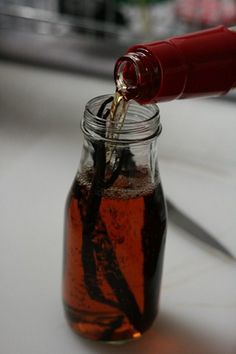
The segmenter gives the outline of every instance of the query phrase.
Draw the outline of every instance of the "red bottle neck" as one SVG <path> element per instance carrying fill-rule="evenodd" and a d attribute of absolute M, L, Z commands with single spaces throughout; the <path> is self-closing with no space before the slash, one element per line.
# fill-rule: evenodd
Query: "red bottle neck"
<path fill-rule="evenodd" d="M 232 88 L 236 86 L 236 32 L 228 29 L 223 26 L 220 26 L 215 28 L 172 38 L 167 40 L 135 46 L 129 49 L 127 54 L 120 58 L 117 62 L 115 68 L 115 78 L 118 89 L 129 99 L 132 98 L 142 104 L 156 102 L 173 100 L 179 98 L 187 98 L 201 96 L 211 96 L 223 94 L 227 92 Z"/>

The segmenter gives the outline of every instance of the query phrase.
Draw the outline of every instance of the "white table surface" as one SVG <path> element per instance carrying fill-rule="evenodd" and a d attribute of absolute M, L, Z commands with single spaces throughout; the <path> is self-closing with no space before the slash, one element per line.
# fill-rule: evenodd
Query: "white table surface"
<path fill-rule="evenodd" d="M 85 104 L 92 97 L 113 91 L 113 84 L 86 77 L 9 64 L 1 62 L 0 67 L 0 278 L 1 283 L 0 300 L 0 352 L 4 354 L 55 354 L 123 353 L 199 354 L 212 353 L 236 353 L 236 263 L 196 241 L 181 229 L 169 224 L 161 298 L 160 315 L 151 330 L 147 332 L 141 340 L 121 346 L 112 346 L 102 343 L 93 343 L 83 340 L 72 333 L 65 322 L 61 301 L 61 279 L 63 216 L 65 198 L 77 168 L 80 155 L 82 138 L 78 124 Z M 159 144 L 160 154 L 160 167 L 165 193 L 180 207 L 210 231 L 236 255 L 236 105 L 216 100 L 178 101 L 160 105 L 163 129 Z"/>

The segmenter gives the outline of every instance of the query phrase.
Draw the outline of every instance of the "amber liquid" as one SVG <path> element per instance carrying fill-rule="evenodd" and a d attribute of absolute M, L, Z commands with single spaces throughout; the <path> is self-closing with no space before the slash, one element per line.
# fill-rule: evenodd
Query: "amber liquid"
<path fill-rule="evenodd" d="M 90 187 L 87 176 L 79 175 L 75 180 L 67 201 L 65 224 L 64 271 L 63 297 L 66 316 L 71 327 L 78 333 L 90 339 L 112 341 L 121 341 L 133 338 L 138 338 L 153 322 L 157 313 L 159 292 L 161 279 L 166 227 L 166 217 L 164 199 L 160 183 L 154 186 L 148 180 L 147 173 L 145 169 L 138 172 L 135 178 L 128 178 L 124 176 L 119 176 L 115 184 L 103 192 L 99 206 L 99 211 L 95 220 L 91 221 L 90 225 L 96 222 L 94 226 L 85 225 Z M 85 229 L 91 227 L 93 233 L 85 235 Z"/>

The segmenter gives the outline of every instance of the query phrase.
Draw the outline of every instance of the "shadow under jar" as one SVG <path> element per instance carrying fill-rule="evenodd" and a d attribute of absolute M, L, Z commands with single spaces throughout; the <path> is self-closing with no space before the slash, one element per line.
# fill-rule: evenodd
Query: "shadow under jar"
<path fill-rule="evenodd" d="M 157 138 L 161 131 L 158 106 L 152 105 L 142 106 L 133 101 L 130 102 L 124 124 L 120 131 L 110 124 L 107 128 L 106 117 L 111 103 L 104 107 L 104 115 L 101 110 L 101 105 L 110 100 L 108 95 L 90 100 L 86 106 L 82 126 L 84 141 L 79 170 L 76 175 L 66 202 L 65 221 L 63 279 L 63 298 L 66 317 L 74 331 L 89 339 L 114 342 L 128 340 L 140 337 L 152 324 L 157 314 L 160 289 L 167 222 L 165 201 L 162 189 L 157 161 Z"/>

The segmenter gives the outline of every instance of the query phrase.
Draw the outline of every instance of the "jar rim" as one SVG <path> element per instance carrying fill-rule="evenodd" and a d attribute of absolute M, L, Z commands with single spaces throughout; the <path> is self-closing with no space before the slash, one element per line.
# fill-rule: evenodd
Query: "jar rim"
<path fill-rule="evenodd" d="M 115 124 L 108 127 L 104 118 L 97 116 L 97 113 L 102 103 L 113 95 L 109 94 L 105 94 L 91 99 L 86 104 L 83 118 L 81 122 L 81 128 L 84 134 L 91 139 L 107 141 L 112 143 L 121 144 L 129 144 L 152 140 L 161 133 L 160 113 L 159 108 L 156 104 L 151 104 L 141 105 L 137 102 L 133 100 L 130 100 L 125 119 L 121 130 L 117 128 Z M 116 138 L 108 138 L 104 133 L 109 132 L 108 136 L 115 136 L 120 135 Z"/>

